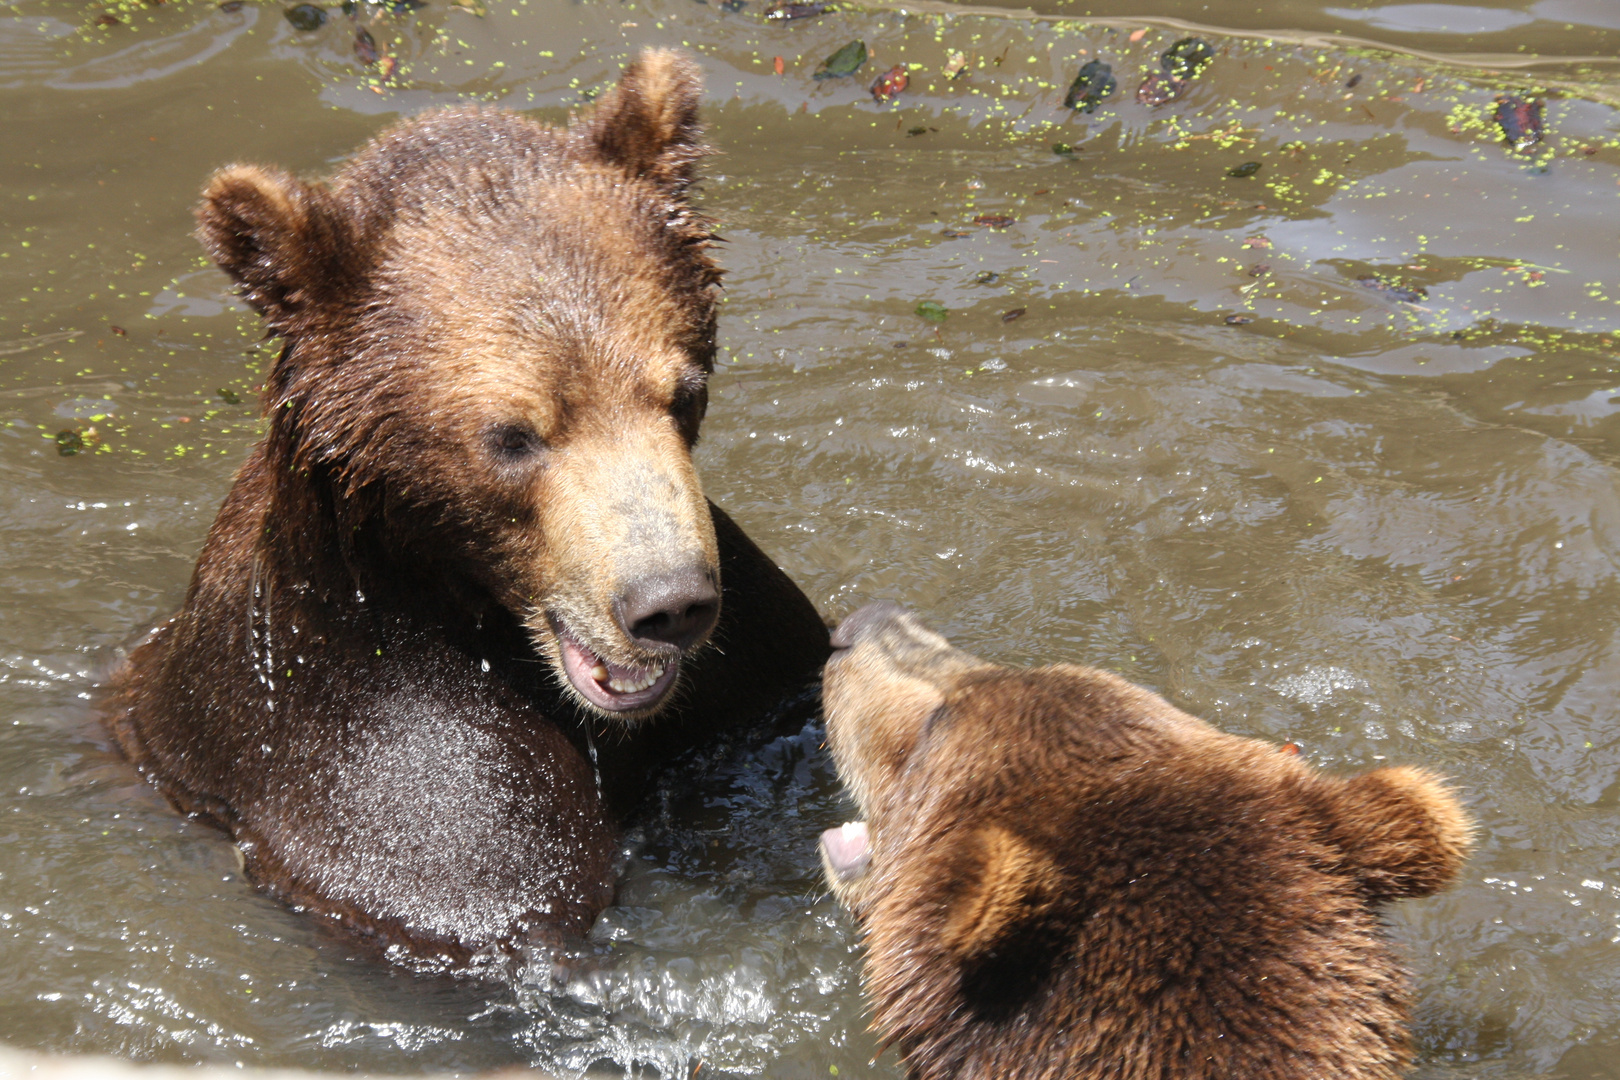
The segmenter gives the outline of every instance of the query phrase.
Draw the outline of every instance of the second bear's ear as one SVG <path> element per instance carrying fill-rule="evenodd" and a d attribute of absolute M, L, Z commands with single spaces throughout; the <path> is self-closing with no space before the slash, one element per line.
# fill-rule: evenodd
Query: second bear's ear
<path fill-rule="evenodd" d="M 197 236 L 213 261 L 242 287 L 242 296 L 280 334 L 296 330 L 304 314 L 322 299 L 339 296 L 346 283 L 343 268 L 353 249 L 344 220 L 331 203 L 331 195 L 282 171 L 238 164 L 221 170 L 210 179 L 196 214 L 199 224 Z"/>
<path fill-rule="evenodd" d="M 647 179 L 674 194 L 681 194 L 695 179 L 695 163 L 705 155 L 698 118 L 702 84 L 697 67 L 689 60 L 673 50 L 647 49 L 626 68 L 618 86 L 604 97 L 592 113 L 574 127 L 599 159 L 620 166 L 635 177 Z"/>
<path fill-rule="evenodd" d="M 965 963 L 983 960 L 1017 932 L 1045 915 L 1060 896 L 1061 876 L 1053 861 L 1031 842 L 999 826 L 981 827 L 962 839 L 949 859 L 956 884 L 950 891 L 942 942 L 949 952 Z"/>
<path fill-rule="evenodd" d="M 1335 802 L 1335 819 L 1332 823 L 1333 838 L 1359 879 L 1363 892 L 1376 901 L 1431 895 L 1449 885 L 1458 875 L 1473 844 L 1473 824 L 1450 788 L 1435 775 L 1408 766 L 1380 769 L 1348 779 Z"/>

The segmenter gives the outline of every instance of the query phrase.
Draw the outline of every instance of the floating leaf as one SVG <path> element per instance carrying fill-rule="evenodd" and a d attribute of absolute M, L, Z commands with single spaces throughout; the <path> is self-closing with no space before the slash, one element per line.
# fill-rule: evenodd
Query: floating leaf
<path fill-rule="evenodd" d="M 1245 314 L 1233 314 L 1225 317 L 1224 321 L 1226 325 L 1245 325 L 1253 322 L 1255 318 L 1251 315 Z"/>
<path fill-rule="evenodd" d="M 776 75 L 780 76 L 785 73 L 785 62 L 783 56 L 775 56 L 773 60 L 773 68 Z"/>
<path fill-rule="evenodd" d="M 1060 156 L 1069 157 L 1078 152 L 1078 148 L 1070 144 L 1063 142 L 1053 143 L 1051 149 L 1054 154 Z"/>
<path fill-rule="evenodd" d="M 764 13 L 764 18 L 769 21 L 786 22 L 820 16 L 832 10 L 832 4 L 821 2 L 790 2 L 790 0 L 779 0 L 767 8 Z"/>
<path fill-rule="evenodd" d="M 944 305 L 934 300 L 925 300 L 918 303 L 915 309 L 915 313 L 931 323 L 938 324 L 946 320 L 949 311 Z"/>
<path fill-rule="evenodd" d="M 55 437 L 58 454 L 62 456 L 72 456 L 81 452 L 85 445 L 83 436 L 76 430 L 69 429 L 58 432 Z"/>
<path fill-rule="evenodd" d="M 452 8 L 464 11 L 477 17 L 482 18 L 487 15 L 487 9 L 483 0 L 451 0 Z"/>
<path fill-rule="evenodd" d="M 1083 65 L 1067 92 L 1064 102 L 1065 107 L 1093 113 L 1100 103 L 1113 92 L 1117 84 L 1112 74 L 1110 65 L 1094 59 Z"/>
<path fill-rule="evenodd" d="M 949 80 L 955 80 L 965 69 L 967 65 L 967 58 L 965 53 L 960 51 L 952 51 L 948 56 L 947 61 L 943 69 L 944 76 Z"/>
<path fill-rule="evenodd" d="M 1190 84 L 1188 80 L 1177 78 L 1165 72 L 1152 72 L 1144 80 L 1137 91 L 1136 98 L 1139 103 L 1152 107 L 1163 105 L 1179 99 L 1186 91 Z"/>
<path fill-rule="evenodd" d="M 233 389 L 227 387 L 216 389 L 216 395 L 225 403 L 229 405 L 236 405 L 241 404 L 242 399 Z"/>
<path fill-rule="evenodd" d="M 1009 323 L 1022 317 L 1027 312 L 1027 308 L 1023 307 L 1011 309 L 1002 313 L 1000 318 L 1003 323 Z"/>
<path fill-rule="evenodd" d="M 867 61 L 867 50 L 863 41 L 856 40 L 848 43 L 827 58 L 812 76 L 817 80 L 851 76 Z"/>
<path fill-rule="evenodd" d="M 303 3 L 286 10 L 285 15 L 288 22 L 297 30 L 304 32 L 312 32 L 323 26 L 327 18 L 325 10 L 313 4 Z"/>
<path fill-rule="evenodd" d="M 947 239 L 957 239 L 966 238 L 973 235 L 972 231 L 947 228 L 942 231 L 941 235 Z"/>
<path fill-rule="evenodd" d="M 981 225 L 997 229 L 1004 229 L 1015 223 L 1015 219 L 1009 215 L 993 214 L 986 214 L 977 215 L 973 220 L 975 224 Z"/>
<path fill-rule="evenodd" d="M 104 14 L 95 19 L 95 25 L 99 27 L 109 27 L 123 24 L 122 20 L 111 14 Z"/>
<path fill-rule="evenodd" d="M 239 11 L 244 7 L 245 0 L 226 0 L 216 6 L 221 12 L 230 13 L 234 13 Z"/>
<path fill-rule="evenodd" d="M 1261 162 L 1252 161 L 1246 162 L 1227 171 L 1227 176 L 1233 178 L 1248 178 L 1257 174 L 1263 166 Z"/>
<path fill-rule="evenodd" d="M 875 100 L 881 103 L 888 101 L 906 89 L 909 84 L 909 75 L 903 65 L 896 65 L 883 74 L 872 84 L 870 91 Z"/>
<path fill-rule="evenodd" d="M 1497 98 L 1497 107 L 1494 113 L 1494 120 L 1501 128 L 1508 142 L 1517 150 L 1523 150 L 1541 142 L 1543 138 L 1543 103 L 1539 100 L 1529 100 L 1513 95 L 1502 95 Z"/>
<path fill-rule="evenodd" d="M 379 58 L 374 39 L 367 29 L 362 28 L 357 31 L 353 43 L 353 51 L 363 65 L 370 65 Z"/>
<path fill-rule="evenodd" d="M 392 55 L 385 55 L 379 61 L 377 67 L 377 73 L 380 80 L 385 81 L 389 80 L 396 69 L 397 63 L 397 59 Z"/>
<path fill-rule="evenodd" d="M 1174 79 L 1185 80 L 1196 77 L 1214 58 L 1214 51 L 1208 44 L 1197 38 L 1189 37 L 1177 41 L 1160 56 L 1161 69 Z"/>

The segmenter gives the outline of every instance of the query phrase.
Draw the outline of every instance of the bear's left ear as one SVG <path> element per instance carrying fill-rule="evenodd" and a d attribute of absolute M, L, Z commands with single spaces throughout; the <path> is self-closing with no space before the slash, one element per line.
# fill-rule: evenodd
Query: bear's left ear
<path fill-rule="evenodd" d="M 709 151 L 701 142 L 698 110 L 702 94 L 698 68 L 675 50 L 647 49 L 626 68 L 617 87 L 608 93 L 589 116 L 574 125 L 574 135 L 583 139 L 600 160 L 623 167 L 630 175 L 651 181 L 672 194 L 681 194 L 694 181 L 696 163 Z"/>
<path fill-rule="evenodd" d="M 216 172 L 210 179 L 196 213 L 199 239 L 212 260 L 242 287 L 243 298 L 265 318 L 275 332 L 285 334 L 297 329 L 304 314 L 324 300 L 344 295 L 350 275 L 347 270 L 356 250 L 345 218 L 325 189 L 309 185 L 279 170 L 237 164 Z"/>
<path fill-rule="evenodd" d="M 1061 876 L 1053 860 L 1028 840 L 998 825 L 978 828 L 961 839 L 949 855 L 948 864 L 956 882 L 949 889 L 942 945 L 959 960 L 967 964 L 986 958 L 1016 932 L 1046 915 L 1060 895 Z"/>
<path fill-rule="evenodd" d="M 1409 767 L 1382 768 L 1344 781 L 1333 802 L 1332 839 L 1356 874 L 1363 893 L 1375 901 L 1427 896 L 1447 887 L 1458 875 L 1473 845 L 1473 823 L 1450 788 L 1439 778 L 1423 770 Z"/>

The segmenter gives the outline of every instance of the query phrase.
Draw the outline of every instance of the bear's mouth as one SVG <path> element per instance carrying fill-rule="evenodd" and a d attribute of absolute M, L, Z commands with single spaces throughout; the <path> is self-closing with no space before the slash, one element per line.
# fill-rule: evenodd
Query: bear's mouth
<path fill-rule="evenodd" d="M 856 821 L 826 830 L 820 836 L 820 848 L 825 868 L 837 884 L 847 884 L 864 875 L 870 865 L 871 853 L 869 830 L 866 822 Z"/>
<path fill-rule="evenodd" d="M 667 696 L 678 676 L 680 663 L 678 654 L 640 666 L 623 666 L 607 660 L 582 643 L 554 618 L 551 623 L 559 646 L 565 676 L 572 687 L 586 702 L 606 712 L 617 713 L 643 712 L 656 706 Z"/>

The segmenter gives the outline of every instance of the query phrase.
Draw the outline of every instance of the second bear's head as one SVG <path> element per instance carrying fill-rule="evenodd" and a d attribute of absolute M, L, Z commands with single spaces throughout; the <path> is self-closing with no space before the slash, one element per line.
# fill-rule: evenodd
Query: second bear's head
<path fill-rule="evenodd" d="M 326 184 L 306 183 L 278 170 L 238 164 L 214 174 L 198 212 L 200 239 L 285 346 L 266 384 L 266 461 L 285 515 L 322 518 L 359 589 L 379 575 L 425 575 L 462 595 L 485 597 L 517 616 L 580 701 L 625 719 L 657 712 L 676 682 L 681 657 L 706 641 L 720 612 L 719 558 L 711 516 L 691 459 L 713 366 L 718 269 L 709 256 L 711 225 L 688 203 L 700 144 L 698 72 L 677 53 L 648 50 L 590 114 L 560 129 L 485 107 L 448 109 L 400 123 L 364 148 Z"/>

